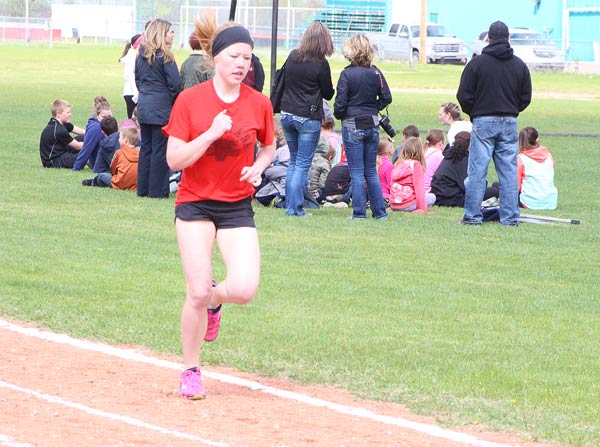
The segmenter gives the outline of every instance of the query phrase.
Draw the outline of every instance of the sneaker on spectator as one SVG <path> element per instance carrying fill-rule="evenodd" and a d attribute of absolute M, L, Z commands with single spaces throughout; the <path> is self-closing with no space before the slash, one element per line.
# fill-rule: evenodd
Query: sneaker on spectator
<path fill-rule="evenodd" d="M 500 202 L 498 198 L 496 197 L 492 197 L 482 202 L 481 206 L 484 208 L 489 208 L 498 207 L 500 204 Z"/>
<path fill-rule="evenodd" d="M 86 179 L 82 180 L 82 185 L 85 186 L 94 186 L 94 179 Z"/>
<path fill-rule="evenodd" d="M 206 398 L 206 393 L 201 383 L 201 376 L 200 369 L 197 367 L 195 371 L 190 369 L 183 371 L 181 375 L 179 392 L 182 397 L 192 400 L 200 400 Z"/>
<path fill-rule="evenodd" d="M 337 203 L 333 204 L 333 207 L 338 208 L 347 208 L 349 207 L 347 203 L 343 201 L 339 201 L 341 202 L 335 202 Z"/>

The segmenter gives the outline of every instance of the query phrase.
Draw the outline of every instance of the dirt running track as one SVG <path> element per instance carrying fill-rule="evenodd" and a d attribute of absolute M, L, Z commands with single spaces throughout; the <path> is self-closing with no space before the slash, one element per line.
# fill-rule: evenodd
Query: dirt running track
<path fill-rule="evenodd" d="M 398 405 L 354 400 L 346 393 L 337 389 L 297 386 L 280 379 L 257 377 L 221 368 L 206 368 L 203 381 L 209 395 L 206 400 L 194 402 L 179 398 L 176 394 L 180 366 L 177 359 L 159 358 L 150 353 L 82 341 L 0 319 L 0 446 L 18 447 L 41 446 L 77 447 L 114 446 L 233 446 L 264 447 L 377 446 L 444 447 L 467 446 L 498 447 L 517 446 L 540 447 L 544 444 L 520 441 L 512 435 L 443 429 L 435 426 L 433 420 L 414 416 Z"/>

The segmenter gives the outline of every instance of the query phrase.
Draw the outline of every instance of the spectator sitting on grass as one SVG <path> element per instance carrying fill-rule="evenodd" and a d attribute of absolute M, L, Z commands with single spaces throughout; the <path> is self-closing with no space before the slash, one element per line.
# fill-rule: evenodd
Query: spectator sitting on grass
<path fill-rule="evenodd" d="M 118 134 L 121 147 L 115 153 L 111 164 L 109 173 L 104 172 L 100 173 L 93 179 L 86 179 L 81 182 L 85 186 L 110 187 L 114 189 L 125 190 L 135 190 L 137 183 L 137 175 L 139 155 L 139 147 L 136 147 L 139 137 L 139 131 L 134 127 L 123 127 Z"/>
<path fill-rule="evenodd" d="M 468 159 L 470 139 L 470 132 L 463 131 L 456 134 L 453 144 L 448 148 L 443 151 L 443 158 L 431 181 L 431 191 L 436 197 L 435 205 L 451 207 L 464 207 L 465 189 L 464 182 L 467 176 Z"/>
<path fill-rule="evenodd" d="M 115 152 L 120 146 L 117 120 L 113 116 L 107 117 L 99 124 L 104 135 L 99 144 L 99 149 L 97 158 L 93 168 L 93 172 L 98 174 L 101 173 L 110 173 L 110 166 Z"/>
<path fill-rule="evenodd" d="M 325 200 L 322 206 L 327 207 L 348 208 L 351 200 L 351 178 L 349 168 L 347 161 L 343 160 L 332 168 L 327 176 L 323 193 Z"/>
<path fill-rule="evenodd" d="M 431 181 L 433 176 L 438 168 L 444 157 L 442 152 L 445 148 L 444 135 L 441 130 L 433 129 L 428 132 L 426 139 L 425 160 L 426 167 L 424 180 L 425 190 L 426 193 L 431 192 Z"/>
<path fill-rule="evenodd" d="M 111 107 L 107 100 L 102 96 L 97 96 L 94 100 L 94 114 L 89 118 L 86 126 L 84 142 L 82 147 L 78 154 L 73 167 L 74 172 L 81 170 L 87 165 L 93 168 L 97 157 L 100 141 L 104 135 L 100 127 L 100 123 L 105 118 L 112 115 Z"/>
<path fill-rule="evenodd" d="M 73 138 L 72 133 L 82 136 L 85 131 L 71 123 L 71 106 L 66 100 L 56 99 L 51 106 L 51 111 L 52 117 L 42 132 L 40 138 L 40 157 L 43 166 L 49 168 L 67 168 L 71 169 L 83 144 L 82 141 Z"/>
<path fill-rule="evenodd" d="M 378 148 L 377 165 L 376 164 L 386 208 L 389 207 L 391 180 L 391 174 L 393 169 L 393 165 L 389 159 L 392 155 L 394 150 L 393 143 L 390 138 L 387 137 L 380 140 Z"/>
<path fill-rule="evenodd" d="M 393 154 L 391 163 L 395 165 L 400 156 L 404 142 L 411 137 L 419 137 L 420 133 L 419 128 L 414 125 L 408 125 L 403 129 L 402 133 L 402 137 L 403 143 L 396 147 Z"/>
<path fill-rule="evenodd" d="M 311 195 L 316 199 L 318 203 L 322 202 L 324 198 L 323 191 L 327 176 L 331 169 L 331 164 L 335 154 L 335 149 L 332 149 L 325 136 L 321 136 L 317 145 L 309 173 L 308 189 Z"/>
<path fill-rule="evenodd" d="M 132 113 L 131 117 L 125 120 L 120 123 L 119 128 L 121 128 L 131 126 L 136 127 L 140 132 L 140 127 L 137 116 L 137 106 L 135 106 L 132 112 Z"/>
<path fill-rule="evenodd" d="M 323 118 L 321 126 L 321 135 L 326 137 L 330 145 L 335 151 L 335 156 L 332 162 L 332 166 L 334 166 L 340 162 L 340 161 L 345 160 L 344 147 L 343 149 L 342 139 L 341 135 L 335 132 L 335 124 L 333 116 L 327 116 L 327 115 Z M 325 100 L 323 104 L 326 104 Z"/>
<path fill-rule="evenodd" d="M 394 165 L 392 173 L 392 186 L 390 190 L 390 205 L 393 211 L 401 211 L 421 213 L 426 213 L 428 209 L 435 203 L 435 195 L 430 193 L 426 193 L 424 187 L 424 173 L 426 166 L 422 141 L 417 137 L 410 137 L 404 142 L 400 156 L 398 160 Z"/>
<path fill-rule="evenodd" d="M 554 175 L 555 163 L 553 158 L 548 149 L 539 143 L 538 132 L 534 127 L 525 127 L 520 131 L 519 138 L 519 146 L 520 152 L 517 158 L 517 167 L 520 205 L 523 207 L 536 210 L 552 210 L 556 209 L 558 192 L 554 184 Z"/>
<path fill-rule="evenodd" d="M 471 132 L 472 128 L 472 123 L 462 119 L 460 107 L 456 104 L 452 102 L 446 102 L 439 107 L 438 118 L 441 124 L 450 126 L 450 127 L 447 133 L 448 145 L 452 145 L 457 133 L 463 131 Z"/>

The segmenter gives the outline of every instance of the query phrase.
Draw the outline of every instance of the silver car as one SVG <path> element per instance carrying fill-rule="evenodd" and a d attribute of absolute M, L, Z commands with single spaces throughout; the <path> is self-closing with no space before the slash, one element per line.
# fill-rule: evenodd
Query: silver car
<path fill-rule="evenodd" d="M 431 23 L 427 25 L 426 52 L 426 58 L 428 63 L 455 63 L 465 65 L 468 59 L 468 51 L 465 43 L 461 40 L 448 34 L 443 26 Z M 420 31 L 420 25 L 414 24 L 410 26 L 410 36 L 412 44 L 412 55 L 414 61 L 418 61 L 419 57 Z"/>
<path fill-rule="evenodd" d="M 367 33 L 380 60 L 389 59 L 411 60 L 413 64 L 419 62 L 420 32 L 420 26 L 416 24 L 393 23 L 387 32 L 373 33 Z M 427 24 L 426 59 L 428 63 L 453 63 L 466 64 L 468 57 L 468 53 L 465 43 L 453 36 L 447 35 L 443 26 L 436 24 Z"/>
<path fill-rule="evenodd" d="M 511 47 L 514 49 L 514 54 L 524 61 L 532 70 L 545 69 L 563 70 L 565 66 L 564 53 L 558 48 L 556 48 L 553 42 L 539 32 L 526 28 L 514 28 L 509 30 L 510 40 Z M 473 43 L 472 48 L 472 56 L 473 58 L 481 54 L 483 48 L 488 45 L 487 38 L 488 31 L 483 31 Z"/>

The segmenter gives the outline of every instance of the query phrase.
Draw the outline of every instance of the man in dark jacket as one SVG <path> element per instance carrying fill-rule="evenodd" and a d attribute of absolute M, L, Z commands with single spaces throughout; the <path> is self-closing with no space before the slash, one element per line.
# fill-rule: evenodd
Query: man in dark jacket
<path fill-rule="evenodd" d="M 510 226 L 518 225 L 519 213 L 517 171 L 518 139 L 517 116 L 530 104 L 532 91 L 530 72 L 524 62 L 514 55 L 509 43 L 509 29 L 503 22 L 497 21 L 490 25 L 488 36 L 489 45 L 483 49 L 482 54 L 469 62 L 462 73 L 457 98 L 464 112 L 470 116 L 473 125 L 468 166 L 468 176 L 465 182 L 466 191 L 464 213 L 461 223 L 469 225 L 480 225 L 482 221 L 481 204 L 486 186 L 486 177 L 490 161 L 493 157 L 500 184 L 500 224 Z"/>

